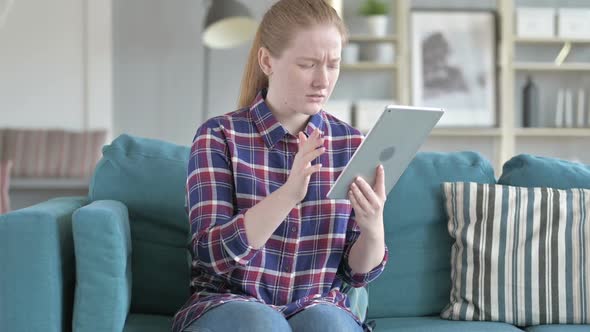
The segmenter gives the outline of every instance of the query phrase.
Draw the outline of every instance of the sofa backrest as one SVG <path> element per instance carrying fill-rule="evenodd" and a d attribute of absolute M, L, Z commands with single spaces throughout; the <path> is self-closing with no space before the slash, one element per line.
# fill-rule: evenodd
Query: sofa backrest
<path fill-rule="evenodd" d="M 478 153 L 470 152 L 438 153 L 422 152 L 417 154 L 388 196 L 384 210 L 385 236 L 390 255 L 385 269 L 381 276 L 368 285 L 369 297 L 368 318 L 426 316 L 439 314 L 449 300 L 451 284 L 450 277 L 450 254 L 452 242 L 447 230 L 447 221 L 442 192 L 442 182 L 453 181 L 474 181 L 482 183 L 496 183 L 492 165 Z"/>
<path fill-rule="evenodd" d="M 98 163 L 92 179 L 89 196 L 91 201 L 107 199 L 120 201 L 128 207 L 132 242 L 132 289 L 131 312 L 172 315 L 183 305 L 189 295 L 189 260 L 187 246 L 189 233 L 188 228 L 188 219 L 185 208 L 185 184 L 187 164 L 190 152 L 190 148 L 157 140 L 121 135 L 110 144 L 103 147 L 103 157 Z"/>
<path fill-rule="evenodd" d="M 184 303 L 189 295 L 188 219 L 185 208 L 185 189 L 186 169 L 190 152 L 190 148 L 156 140 L 122 135 L 103 148 L 103 155 L 94 173 L 89 194 L 91 201 L 108 199 L 120 201 L 128 207 L 131 226 L 133 285 L 131 307 L 132 312 L 168 315 L 174 314 Z M 390 254 L 389 263 L 381 276 L 369 285 L 369 318 L 437 315 L 448 301 L 450 288 L 450 252 L 451 240 L 446 229 L 446 216 L 442 200 L 441 183 L 445 181 L 474 181 L 493 184 L 495 180 L 491 164 L 478 154 L 471 152 L 455 153 L 418 153 L 393 190 L 389 193 L 384 212 L 386 239 Z"/>
<path fill-rule="evenodd" d="M 590 189 L 590 165 L 554 158 L 545 157 L 528 154 L 520 154 L 513 157 L 504 164 L 502 173 L 498 180 L 498 184 L 526 187 L 546 187 L 559 189 L 580 188 L 585 188 Z"/>

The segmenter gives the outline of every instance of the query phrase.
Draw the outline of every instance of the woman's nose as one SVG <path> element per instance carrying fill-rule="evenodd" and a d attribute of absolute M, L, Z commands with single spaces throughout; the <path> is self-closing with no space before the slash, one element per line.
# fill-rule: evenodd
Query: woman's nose
<path fill-rule="evenodd" d="M 314 76 L 314 79 L 312 83 L 313 86 L 319 88 L 326 88 L 329 84 L 329 80 L 327 68 L 323 67 L 318 68 Z"/>

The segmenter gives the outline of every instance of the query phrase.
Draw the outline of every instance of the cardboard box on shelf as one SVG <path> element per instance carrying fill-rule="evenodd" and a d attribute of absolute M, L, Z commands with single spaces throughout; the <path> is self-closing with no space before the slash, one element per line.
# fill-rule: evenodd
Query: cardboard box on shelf
<path fill-rule="evenodd" d="M 555 36 L 555 20 L 556 12 L 554 8 L 528 7 L 518 7 L 516 10 L 516 34 L 518 37 L 533 38 L 550 38 Z"/>

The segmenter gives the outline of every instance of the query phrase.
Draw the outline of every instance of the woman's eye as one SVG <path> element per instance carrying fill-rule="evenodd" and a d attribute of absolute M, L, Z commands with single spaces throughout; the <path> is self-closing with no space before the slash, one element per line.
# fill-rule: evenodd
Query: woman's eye
<path fill-rule="evenodd" d="M 302 68 L 310 69 L 308 68 L 313 68 L 314 64 L 300 64 L 298 65 Z"/>

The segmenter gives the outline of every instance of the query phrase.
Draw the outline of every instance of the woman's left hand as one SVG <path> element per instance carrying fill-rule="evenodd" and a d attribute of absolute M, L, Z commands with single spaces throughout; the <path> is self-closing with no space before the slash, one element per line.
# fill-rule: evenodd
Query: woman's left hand
<path fill-rule="evenodd" d="M 375 182 L 372 188 L 362 177 L 357 177 L 350 187 L 348 195 L 355 213 L 355 219 L 362 233 L 371 236 L 376 236 L 383 235 L 383 211 L 386 198 L 384 179 L 384 170 L 381 164 L 376 169 Z"/>

